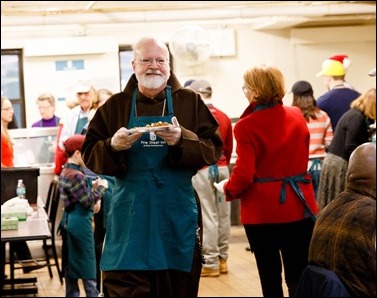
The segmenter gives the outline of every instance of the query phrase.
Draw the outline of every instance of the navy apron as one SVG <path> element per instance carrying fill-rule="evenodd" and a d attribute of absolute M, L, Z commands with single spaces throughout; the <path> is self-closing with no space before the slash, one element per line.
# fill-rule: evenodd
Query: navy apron
<path fill-rule="evenodd" d="M 191 182 L 194 171 L 186 169 L 174 169 L 169 166 L 168 155 L 168 145 L 154 133 L 145 133 L 126 153 L 127 170 L 125 174 L 117 176 L 109 212 L 103 254 L 101 260 L 101 271 L 120 270 L 160 270 L 173 269 L 190 272 L 193 260 L 198 214 L 194 191 Z M 132 105 L 128 129 L 135 127 L 143 127 L 148 124 L 160 121 L 171 123 L 173 115 L 173 107 L 170 86 L 165 89 L 168 113 L 166 117 L 163 110 L 161 116 L 137 116 L 136 109 L 136 101 L 137 89 L 133 92 Z"/>

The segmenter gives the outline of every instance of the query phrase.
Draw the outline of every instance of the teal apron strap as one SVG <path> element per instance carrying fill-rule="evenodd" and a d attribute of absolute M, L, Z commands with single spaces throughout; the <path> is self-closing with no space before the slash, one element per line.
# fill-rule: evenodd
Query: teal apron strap
<path fill-rule="evenodd" d="M 88 117 L 81 117 L 83 118 L 79 118 L 76 125 L 75 134 L 83 134 L 84 128 L 88 121 Z"/>
<path fill-rule="evenodd" d="M 281 178 L 257 178 L 253 181 L 263 183 L 275 181 L 283 181 L 280 196 L 280 203 L 284 203 L 286 200 L 286 185 L 289 183 L 295 191 L 301 202 L 304 206 L 305 212 L 305 218 L 309 217 L 310 216 L 314 222 L 316 219 L 316 217 L 307 204 L 300 187 L 297 183 L 304 183 L 306 184 L 311 183 L 311 180 L 305 178 L 306 173 L 304 173 L 299 175 L 289 177 Z"/>

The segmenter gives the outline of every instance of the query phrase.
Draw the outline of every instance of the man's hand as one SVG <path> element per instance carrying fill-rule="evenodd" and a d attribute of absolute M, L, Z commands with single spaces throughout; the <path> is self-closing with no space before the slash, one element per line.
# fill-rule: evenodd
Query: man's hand
<path fill-rule="evenodd" d="M 169 146 L 173 146 L 177 144 L 180 141 L 181 137 L 181 129 L 178 122 L 177 118 L 175 117 L 176 116 L 172 117 L 172 123 L 173 125 L 169 127 L 169 130 L 165 131 L 160 131 L 156 132 L 156 136 L 157 135 L 163 139 Z"/>
<path fill-rule="evenodd" d="M 116 151 L 120 151 L 129 149 L 133 144 L 136 141 L 140 138 L 142 134 L 140 133 L 130 134 L 130 133 L 125 127 L 121 127 L 113 136 L 111 140 L 111 147 Z"/>
<path fill-rule="evenodd" d="M 214 182 L 214 185 L 216 189 L 220 192 L 224 194 L 225 193 L 224 189 L 224 185 L 229 181 L 229 179 L 225 179 L 223 180 L 218 183 Z"/>

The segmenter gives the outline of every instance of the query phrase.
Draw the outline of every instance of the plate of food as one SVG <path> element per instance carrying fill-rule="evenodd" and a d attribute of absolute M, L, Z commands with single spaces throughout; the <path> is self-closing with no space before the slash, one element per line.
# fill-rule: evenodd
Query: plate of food
<path fill-rule="evenodd" d="M 129 129 L 129 132 L 132 133 L 144 133 L 160 131 L 168 130 L 171 125 L 167 122 L 158 121 L 147 125 L 143 127 L 136 127 Z"/>

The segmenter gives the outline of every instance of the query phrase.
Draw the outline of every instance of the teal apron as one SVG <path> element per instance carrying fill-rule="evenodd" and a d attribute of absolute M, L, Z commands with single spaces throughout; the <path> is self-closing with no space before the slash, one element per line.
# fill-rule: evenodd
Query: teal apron
<path fill-rule="evenodd" d="M 83 117 L 81 118 L 79 117 L 76 125 L 75 134 L 85 134 L 86 131 L 84 129 L 88 122 L 88 117 Z"/>
<path fill-rule="evenodd" d="M 72 211 L 68 212 L 64 211 L 59 227 L 63 237 L 63 267 L 66 267 L 68 277 L 74 279 L 96 279 L 96 262 L 94 246 L 94 238 L 92 224 L 93 210 L 85 208 L 81 203 L 76 203 Z M 69 164 L 65 166 L 73 167 Z"/>
<path fill-rule="evenodd" d="M 126 153 L 127 170 L 125 174 L 117 176 L 108 216 L 107 226 L 104 249 L 101 260 L 101 271 L 120 270 L 160 270 L 173 269 L 190 272 L 193 260 L 198 214 L 194 191 L 191 182 L 191 178 L 195 173 L 191 170 L 174 169 L 168 165 L 168 144 L 153 133 L 145 133 Z M 138 90 L 134 90 L 128 129 L 135 127 L 142 127 L 148 124 L 160 121 L 172 123 L 173 109 L 170 86 L 165 89 L 168 111 L 168 116 L 154 116 L 136 116 L 136 97 Z"/>

